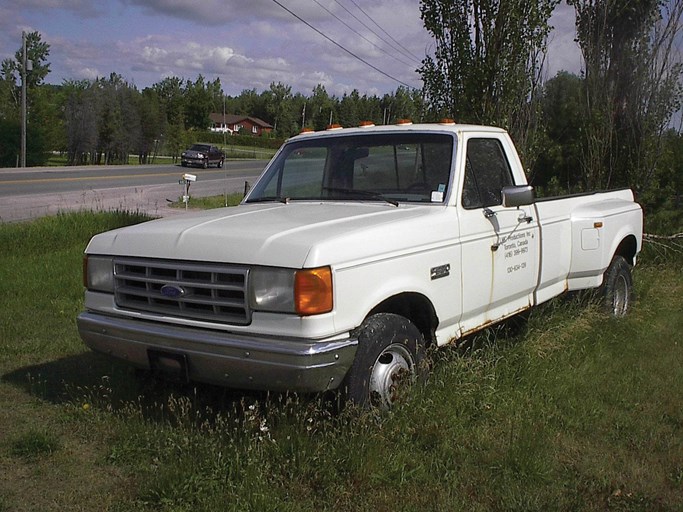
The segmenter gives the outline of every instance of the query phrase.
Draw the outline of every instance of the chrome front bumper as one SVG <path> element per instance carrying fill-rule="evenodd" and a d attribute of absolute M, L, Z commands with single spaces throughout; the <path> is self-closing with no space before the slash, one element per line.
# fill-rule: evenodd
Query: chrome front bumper
<path fill-rule="evenodd" d="M 138 368 L 151 369 L 150 360 L 158 362 L 160 353 L 162 359 L 183 361 L 183 370 L 190 380 L 244 389 L 315 392 L 324 391 L 337 388 L 352 364 L 358 341 L 353 338 L 331 341 L 318 341 L 302 339 L 286 339 L 262 336 L 249 336 L 113 317 L 85 311 L 77 319 L 79 333 L 85 344 L 93 350 L 125 361 Z"/>

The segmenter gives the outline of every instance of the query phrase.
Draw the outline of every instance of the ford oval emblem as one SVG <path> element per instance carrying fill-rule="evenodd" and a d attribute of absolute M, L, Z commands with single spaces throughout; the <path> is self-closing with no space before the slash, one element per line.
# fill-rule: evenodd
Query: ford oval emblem
<path fill-rule="evenodd" d="M 160 291 L 162 295 L 169 298 L 176 299 L 184 295 L 185 291 L 181 286 L 173 284 L 167 284 L 161 287 Z"/>

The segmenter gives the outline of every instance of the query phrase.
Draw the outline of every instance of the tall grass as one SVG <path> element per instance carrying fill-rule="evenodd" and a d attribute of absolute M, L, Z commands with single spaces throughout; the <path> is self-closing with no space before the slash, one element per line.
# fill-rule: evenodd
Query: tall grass
<path fill-rule="evenodd" d="M 0 297 L 0 309 L 2 316 L 0 323 L 0 352 L 23 361 L 35 360 L 82 351 L 81 345 L 74 340 L 73 331 L 75 317 L 82 307 L 83 290 L 81 273 L 83 251 L 88 240 L 95 233 L 149 219 L 142 214 L 122 212 L 106 213 L 70 213 L 44 218 L 25 224 L 4 224 L 0 226 L 0 245 L 2 252 L 0 259 L 0 281 L 3 291 Z M 0 359 L 0 370 L 6 360 Z"/>
<path fill-rule="evenodd" d="M 0 509 L 15 510 L 209 511 L 406 510 L 525 510 L 680 510 L 683 502 L 683 364 L 683 265 L 678 261 L 641 265 L 634 274 L 639 297 L 632 315 L 622 320 L 607 320 L 595 305 L 582 298 L 560 298 L 533 311 L 521 334 L 504 338 L 499 330 L 489 330 L 462 346 L 435 351 L 430 380 L 390 413 L 337 410 L 331 397 L 247 393 L 208 386 L 179 386 L 136 374 L 123 365 L 85 351 L 75 332 L 74 317 L 81 306 L 80 255 L 90 233 L 140 219 L 104 214 L 45 219 L 33 224 L 0 226 L 0 239 L 12 246 L 0 256 L 0 277 L 4 290 L 22 290 L 17 298 L 3 294 L 0 351 L 0 435 Z"/>

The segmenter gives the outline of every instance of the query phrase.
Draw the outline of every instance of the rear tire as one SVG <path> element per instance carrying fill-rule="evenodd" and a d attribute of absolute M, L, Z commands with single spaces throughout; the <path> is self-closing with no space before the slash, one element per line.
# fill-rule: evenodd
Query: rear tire
<path fill-rule="evenodd" d="M 424 338 L 421 333 L 413 323 L 399 315 L 387 313 L 379 313 L 368 318 L 361 327 L 358 339 L 358 347 L 355 358 L 342 386 L 347 401 L 364 408 L 373 407 L 388 409 L 406 396 L 410 387 L 426 375 Z"/>
<path fill-rule="evenodd" d="M 604 275 L 604 280 L 601 289 L 602 299 L 605 311 L 612 316 L 616 318 L 620 318 L 626 316 L 630 309 L 634 298 L 633 285 L 630 266 L 624 257 L 617 255 L 613 259 Z"/>

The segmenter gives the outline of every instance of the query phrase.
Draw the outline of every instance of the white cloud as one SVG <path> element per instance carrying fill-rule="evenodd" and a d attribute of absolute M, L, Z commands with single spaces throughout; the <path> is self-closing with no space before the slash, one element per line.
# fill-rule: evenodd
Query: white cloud
<path fill-rule="evenodd" d="M 130 61 L 130 66 L 136 70 L 150 70 L 157 71 L 171 69 L 176 69 L 176 74 L 182 75 L 186 72 L 193 74 L 201 73 L 206 74 L 220 74 L 228 71 L 232 60 L 236 58 L 238 62 L 249 62 L 246 57 L 237 54 L 232 47 L 204 45 L 195 41 L 181 42 L 159 37 L 157 38 L 147 38 L 143 41 L 132 41 L 128 43 L 120 43 L 120 49 Z"/>
<path fill-rule="evenodd" d="M 82 68 L 75 71 L 76 76 L 81 79 L 94 80 L 104 75 L 96 69 L 85 67 L 87 68 Z"/>

